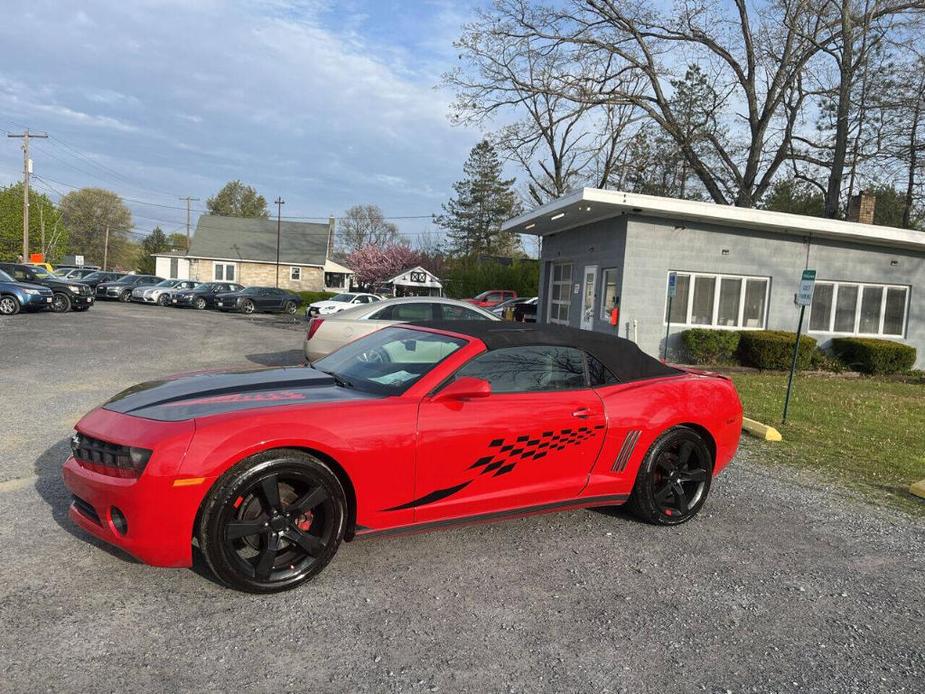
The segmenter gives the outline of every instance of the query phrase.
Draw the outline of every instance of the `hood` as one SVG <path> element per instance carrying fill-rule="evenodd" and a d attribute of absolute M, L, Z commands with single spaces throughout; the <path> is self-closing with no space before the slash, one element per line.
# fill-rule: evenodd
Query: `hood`
<path fill-rule="evenodd" d="M 37 291 L 42 294 L 53 294 L 52 290 L 45 286 L 26 282 L 13 281 L 7 282 L 5 281 L 0 283 L 4 285 L 23 288 L 24 289 L 29 289 Z"/>
<path fill-rule="evenodd" d="M 126 389 L 104 404 L 104 409 L 124 414 L 164 421 L 177 421 L 236 411 L 280 406 L 331 403 L 374 398 L 378 396 L 338 386 L 332 377 L 316 369 L 305 367 L 286 367 L 240 371 L 217 371 L 172 377 L 140 384 Z"/>

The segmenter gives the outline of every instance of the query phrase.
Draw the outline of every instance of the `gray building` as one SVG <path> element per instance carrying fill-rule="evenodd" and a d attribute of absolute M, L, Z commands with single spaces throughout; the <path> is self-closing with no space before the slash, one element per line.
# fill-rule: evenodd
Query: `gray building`
<path fill-rule="evenodd" d="M 503 229 L 542 237 L 539 321 L 616 333 L 635 341 L 649 354 L 662 356 L 668 327 L 668 278 L 677 272 L 677 291 L 671 303 L 669 359 L 683 358 L 678 333 L 692 327 L 738 330 L 769 329 L 796 331 L 799 311 L 794 301 L 804 267 L 817 270 L 814 298 L 803 328 L 824 347 L 833 336 L 867 336 L 900 341 L 918 348 L 917 368 L 925 367 L 925 312 L 916 297 L 925 291 L 925 233 L 917 231 L 651 196 L 585 188 L 508 221 Z M 852 213 L 872 220 L 872 199 L 851 205 Z M 619 306 L 618 325 L 611 325 L 612 307 Z"/>

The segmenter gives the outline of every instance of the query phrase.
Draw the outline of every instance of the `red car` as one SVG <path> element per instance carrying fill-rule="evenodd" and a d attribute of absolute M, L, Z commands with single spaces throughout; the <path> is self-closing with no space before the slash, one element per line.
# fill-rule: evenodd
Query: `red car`
<path fill-rule="evenodd" d="M 675 369 L 643 354 L 634 343 L 607 335 L 542 325 L 458 321 L 389 327 L 355 341 L 310 366 L 238 372 L 208 372 L 174 377 L 131 387 L 79 420 L 63 475 L 74 497 L 69 516 L 83 529 L 149 564 L 172 567 L 191 566 L 194 541 L 219 579 L 236 589 L 268 593 L 292 588 L 319 572 L 331 559 L 343 539 L 560 510 L 628 503 L 643 520 L 673 526 L 691 519 L 704 504 L 713 478 L 732 459 L 739 441 L 742 411 L 733 383 L 724 377 Z"/>
<path fill-rule="evenodd" d="M 470 303 L 483 308 L 491 308 L 511 299 L 517 298 L 517 293 L 512 290 L 487 290 L 470 299 L 465 299 Z"/>

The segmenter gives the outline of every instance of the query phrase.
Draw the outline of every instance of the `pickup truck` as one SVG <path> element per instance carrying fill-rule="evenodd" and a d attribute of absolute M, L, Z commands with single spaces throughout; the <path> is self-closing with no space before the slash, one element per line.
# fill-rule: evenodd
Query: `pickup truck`
<path fill-rule="evenodd" d="M 510 290 L 487 290 L 470 299 L 465 299 L 470 303 L 483 308 L 492 308 L 503 302 L 517 297 L 516 291 Z"/>

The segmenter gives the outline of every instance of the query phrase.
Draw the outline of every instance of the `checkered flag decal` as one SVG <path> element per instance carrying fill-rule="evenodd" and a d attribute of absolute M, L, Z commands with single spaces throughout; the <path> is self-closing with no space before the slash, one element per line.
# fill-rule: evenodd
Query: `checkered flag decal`
<path fill-rule="evenodd" d="M 584 426 L 576 428 L 568 428 L 557 431 L 545 431 L 540 434 L 519 436 L 514 440 L 496 439 L 489 444 L 492 454 L 479 458 L 468 469 L 481 469 L 481 474 L 493 473 L 494 478 L 511 472 L 520 461 L 542 459 L 552 451 L 561 451 L 571 446 L 577 446 L 594 436 L 595 431 L 604 429 L 604 425 L 598 425 L 594 427 Z"/>

